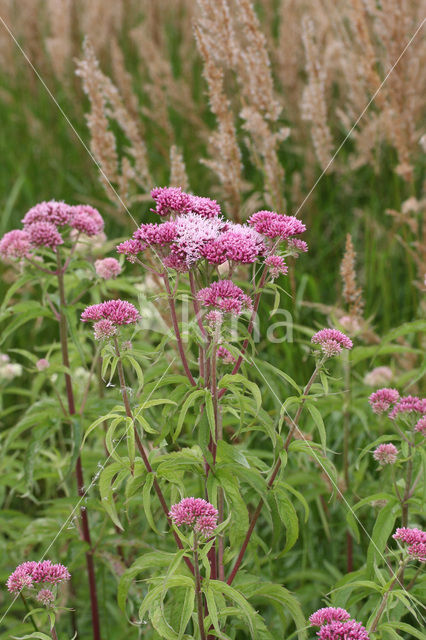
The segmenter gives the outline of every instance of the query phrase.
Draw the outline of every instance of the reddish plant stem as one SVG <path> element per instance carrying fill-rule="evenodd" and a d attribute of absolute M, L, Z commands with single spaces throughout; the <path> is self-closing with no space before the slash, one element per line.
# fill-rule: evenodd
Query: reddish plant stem
<path fill-rule="evenodd" d="M 195 381 L 190 370 L 184 349 L 181 334 L 179 328 L 177 317 L 175 304 L 173 294 L 171 290 L 170 285 L 169 279 L 167 273 L 163 273 L 162 276 L 166 290 L 167 294 L 172 321 L 175 334 L 177 340 L 178 348 L 182 363 L 187 377 L 192 386 L 197 386 Z"/>
<path fill-rule="evenodd" d="M 94 640 L 101 640 L 98 602 L 93 555 L 93 554 L 87 510 L 81 507 L 80 512 L 82 527 L 82 536 L 88 547 L 85 555 L 89 586 L 93 636 Z M 64 311 L 66 304 L 64 281 L 64 269 L 61 264 L 59 249 L 57 249 L 57 261 L 58 267 L 57 272 L 58 286 L 60 302 L 60 317 L 59 321 L 60 329 L 60 336 L 63 364 L 68 370 L 70 365 L 69 360 L 68 346 L 67 323 Z M 76 414 L 74 397 L 71 376 L 65 372 L 65 382 L 69 416 Z M 78 494 L 81 499 L 85 495 L 83 471 L 81 457 L 79 454 L 76 463 L 76 474 Z"/>
<path fill-rule="evenodd" d="M 253 331 L 255 319 L 258 311 L 260 300 L 266 280 L 268 272 L 268 267 L 265 266 L 262 273 L 259 283 L 257 293 L 255 297 L 252 313 L 249 321 L 248 328 L 249 337 Z M 237 374 L 241 366 L 244 359 L 244 355 L 248 346 L 249 342 L 249 338 L 246 338 L 243 343 L 241 349 L 241 353 L 231 373 L 233 375 Z M 218 395 L 218 398 L 221 399 L 226 392 L 226 388 L 222 388 Z"/>
<path fill-rule="evenodd" d="M 51 632 L 52 640 L 58 640 L 58 638 L 54 625 L 51 630 Z"/>
<path fill-rule="evenodd" d="M 145 466 L 148 472 L 154 475 L 153 485 L 161 505 L 163 511 L 172 530 L 176 542 L 179 549 L 183 549 L 183 545 L 179 537 L 172 527 L 172 524 L 169 515 L 169 510 L 162 491 L 149 460 L 146 452 L 136 427 L 128 396 L 126 387 L 123 367 L 118 342 L 116 337 L 114 337 L 114 344 L 118 361 L 117 364 L 117 369 L 119 377 L 121 392 L 126 414 L 132 421 L 136 444 Z M 194 568 L 189 558 L 184 557 L 185 562 L 192 573 L 194 574 Z"/>
<path fill-rule="evenodd" d="M 261 512 L 264 502 L 261 497 L 253 515 L 239 554 L 230 575 L 228 578 L 227 583 L 231 585 L 237 573 L 243 559 L 257 521 Z M 303 398 L 299 406 L 292 424 L 291 428 L 284 444 L 284 450 L 287 452 L 294 433 L 297 427 L 307 396 L 314 381 L 325 359 L 321 359 L 310 378 L 303 392 Z M 281 466 L 281 458 L 278 458 L 275 464 L 271 475 L 267 484 L 267 490 L 271 489 L 279 471 Z"/>

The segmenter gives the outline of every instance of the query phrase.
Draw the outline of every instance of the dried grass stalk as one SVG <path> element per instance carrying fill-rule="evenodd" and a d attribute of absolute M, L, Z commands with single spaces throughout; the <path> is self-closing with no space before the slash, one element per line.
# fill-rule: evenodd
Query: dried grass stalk
<path fill-rule="evenodd" d="M 326 73 L 320 61 L 320 51 L 314 36 L 315 29 L 313 21 L 305 17 L 302 22 L 302 37 L 305 51 L 308 82 L 303 93 L 301 108 L 302 112 L 302 118 L 311 123 L 311 133 L 316 155 L 322 169 L 328 171 L 333 149 L 332 138 L 327 121 L 327 108 L 325 90 Z"/>
<path fill-rule="evenodd" d="M 351 316 L 357 318 L 361 319 L 362 317 L 364 306 L 364 302 L 362 296 L 362 289 L 357 287 L 356 278 L 355 262 L 356 256 L 352 240 L 351 235 L 347 234 L 346 239 L 345 252 L 342 260 L 340 269 L 343 285 L 343 298 L 347 305 Z"/>
<path fill-rule="evenodd" d="M 180 187 L 186 192 L 189 188 L 189 182 L 186 170 L 186 168 L 182 153 L 180 149 L 173 145 L 170 150 L 170 178 L 169 182 L 170 186 L 175 187 Z"/>

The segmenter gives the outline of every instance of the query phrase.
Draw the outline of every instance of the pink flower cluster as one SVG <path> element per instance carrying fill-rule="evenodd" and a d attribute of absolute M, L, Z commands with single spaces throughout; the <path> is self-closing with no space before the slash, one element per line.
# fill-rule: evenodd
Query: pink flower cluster
<path fill-rule="evenodd" d="M 83 312 L 80 319 L 84 322 L 93 321 L 95 322 L 104 319 L 110 320 L 115 325 L 122 325 L 135 323 L 140 319 L 140 315 L 136 308 L 131 303 L 119 299 L 107 301 L 87 307 Z"/>
<path fill-rule="evenodd" d="M 340 353 L 343 348 L 350 350 L 353 346 L 352 341 L 344 334 L 338 330 L 334 329 L 326 328 L 319 331 L 312 336 L 311 342 L 320 346 L 322 351 L 326 357 L 331 357 Z"/>
<path fill-rule="evenodd" d="M 217 310 L 231 313 L 235 315 L 240 315 L 244 309 L 252 309 L 252 300 L 243 291 L 230 280 L 221 280 L 213 283 L 208 287 L 204 288 L 199 291 L 197 296 L 199 301 L 206 307 L 212 307 Z"/>
<path fill-rule="evenodd" d="M 97 260 L 95 262 L 95 268 L 96 274 L 101 278 L 106 279 L 112 279 L 118 276 L 121 272 L 121 265 L 115 258 L 109 257 L 108 258 Z"/>
<path fill-rule="evenodd" d="M 62 228 L 67 226 L 72 229 L 89 236 L 94 236 L 102 232 L 104 225 L 103 219 L 97 210 L 88 205 L 70 205 L 52 200 L 52 201 L 39 203 L 30 209 L 22 220 L 25 230 L 15 230 L 5 234 L 0 243 L 0 255 L 4 258 L 20 258 L 27 257 L 30 253 L 31 248 L 40 247 L 55 249 L 64 242 Z"/>
<path fill-rule="evenodd" d="M 391 443 L 385 443 L 378 446 L 373 453 L 374 459 L 379 462 L 380 465 L 393 464 L 396 462 L 397 457 L 398 453 L 398 449 Z"/>
<path fill-rule="evenodd" d="M 205 245 L 202 250 L 202 256 L 205 257 L 210 264 L 220 265 L 227 261 L 231 261 L 242 264 L 249 264 L 254 262 L 266 252 L 266 246 L 261 235 L 249 227 L 243 225 L 228 223 L 218 237 Z"/>
<path fill-rule="evenodd" d="M 229 351 L 229 350 L 222 346 L 222 345 L 217 348 L 217 357 L 218 357 L 222 360 L 224 364 L 231 364 L 235 362 L 235 359 Z"/>
<path fill-rule="evenodd" d="M 218 511 L 208 502 L 203 499 L 191 497 L 182 499 L 180 502 L 172 506 L 169 513 L 171 519 L 178 527 L 185 525 L 192 527 L 195 532 L 207 538 L 213 534 L 217 526 Z"/>
<path fill-rule="evenodd" d="M 40 603 L 46 607 L 51 607 L 55 599 L 55 595 L 54 594 L 51 590 L 47 589 L 41 589 L 37 595 L 36 600 Z"/>
<path fill-rule="evenodd" d="M 269 268 L 269 272 L 271 276 L 272 280 L 274 280 L 281 274 L 287 274 L 288 268 L 284 260 L 281 256 L 277 255 L 272 255 L 267 257 L 265 261 L 265 265 Z"/>
<path fill-rule="evenodd" d="M 276 213 L 272 211 L 262 210 L 254 214 L 248 219 L 248 223 L 259 233 L 269 238 L 274 239 L 286 240 L 295 235 L 302 233 L 306 231 L 306 227 L 301 221 L 294 217 Z"/>
<path fill-rule="evenodd" d="M 393 539 L 400 540 L 408 545 L 408 551 L 409 555 L 423 563 L 426 563 L 426 532 L 416 528 L 398 528 L 393 536 Z"/>
<path fill-rule="evenodd" d="M 315 612 L 309 617 L 309 621 L 312 626 L 318 626 L 335 621 L 342 621 L 350 619 L 350 615 L 344 608 L 325 607 L 320 609 Z"/>
<path fill-rule="evenodd" d="M 162 216 L 173 215 L 172 219 L 164 223 L 156 224 L 144 224 L 134 233 L 133 238 L 118 245 L 117 251 L 125 255 L 129 261 L 134 262 L 137 255 L 148 247 L 152 247 L 160 261 L 168 268 L 184 271 L 194 266 L 197 261 L 204 259 L 212 265 L 220 265 L 226 262 L 241 264 L 250 264 L 262 257 L 268 257 L 268 242 L 272 239 L 292 241 L 290 249 L 294 251 L 307 251 L 307 244 L 292 237 L 307 230 L 305 226 L 296 218 L 269 211 L 259 211 L 251 217 L 248 225 L 235 224 L 231 222 L 225 222 L 221 215 L 220 208 L 216 201 L 182 192 L 180 188 L 166 188 L 155 188 L 151 193 L 156 203 L 155 212 Z M 284 263 L 278 256 L 269 265 L 277 274 L 287 272 Z"/>
<path fill-rule="evenodd" d="M 393 420 L 400 414 L 404 414 L 417 413 L 422 415 L 426 413 L 426 399 L 421 399 L 416 396 L 405 396 L 400 398 L 399 402 L 394 406 L 389 414 L 389 418 Z"/>
<path fill-rule="evenodd" d="M 353 620 L 342 621 L 344 622 L 335 621 L 321 627 L 320 631 L 317 634 L 319 640 L 369 640 L 369 636 L 365 627 L 360 623 Z"/>
<path fill-rule="evenodd" d="M 30 237 L 26 231 L 16 229 L 5 234 L 0 241 L 0 256 L 4 259 L 21 259 L 26 257 L 30 254 L 31 246 Z"/>
<path fill-rule="evenodd" d="M 426 414 L 419 419 L 414 428 L 414 431 L 421 433 L 422 435 L 426 437 Z"/>
<path fill-rule="evenodd" d="M 368 401 L 374 413 L 379 414 L 383 413 L 389 409 L 391 405 L 397 402 L 400 396 L 397 390 L 392 388 L 382 388 L 371 394 Z"/>
<path fill-rule="evenodd" d="M 350 618 L 350 614 L 344 609 L 331 607 L 327 607 L 318 610 L 310 616 L 309 621 L 312 626 L 319 626 L 322 628 L 316 633 L 320 640 L 370 640 L 367 631 L 363 625 Z"/>
<path fill-rule="evenodd" d="M 108 339 L 117 334 L 117 327 L 121 325 L 133 324 L 139 321 L 140 315 L 136 308 L 130 302 L 119 300 L 110 300 L 98 304 L 92 305 L 86 308 L 81 315 L 81 320 L 84 322 L 95 321 L 94 329 L 95 339 Z"/>
<path fill-rule="evenodd" d="M 70 579 L 70 574 L 67 568 L 61 564 L 53 564 L 49 559 L 41 562 L 29 561 L 19 565 L 9 577 L 6 584 L 8 589 L 11 593 L 18 593 L 24 588 L 30 588 L 35 584 L 44 583 L 48 583 L 53 585 Z"/>
<path fill-rule="evenodd" d="M 166 216 L 170 214 L 176 214 L 195 213 L 205 218 L 210 218 L 219 216 L 221 212 L 219 204 L 214 200 L 192 195 L 184 192 L 178 187 L 166 187 L 160 188 L 156 187 L 151 191 L 151 195 L 156 203 L 156 207 L 153 211 L 162 216 Z"/>

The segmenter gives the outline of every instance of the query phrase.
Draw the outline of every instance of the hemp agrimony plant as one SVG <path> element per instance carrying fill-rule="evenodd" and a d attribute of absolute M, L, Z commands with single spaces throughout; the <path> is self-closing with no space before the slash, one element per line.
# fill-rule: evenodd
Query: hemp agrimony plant
<path fill-rule="evenodd" d="M 310 623 L 321 640 L 385 640 L 416 632 L 412 622 L 421 619 L 418 591 L 426 542 L 420 525 L 422 472 L 424 467 L 425 401 L 415 396 L 400 397 L 395 389 L 381 389 L 369 396 L 374 415 L 388 411 L 394 430 L 390 436 L 381 434 L 360 451 L 357 463 L 363 472 L 350 474 L 358 484 L 342 492 L 327 442 L 330 414 L 340 417 L 341 391 L 337 359 L 343 354 L 347 362 L 357 348 L 349 337 L 336 328 L 302 329 L 311 340 L 304 343 L 306 361 L 312 360 L 311 372 L 301 387 L 290 375 L 284 362 L 278 368 L 256 354 L 258 344 L 264 344 L 257 317 L 269 294 L 274 294 L 273 312 L 286 292 L 278 285 L 288 273 L 287 258 L 296 258 L 308 248 L 299 236 L 307 230 L 299 219 L 271 211 L 257 211 L 242 225 L 225 220 L 217 201 L 188 194 L 177 188 L 157 188 L 152 191 L 158 223 L 141 224 L 131 237 L 117 245 L 118 258 L 129 262 L 128 275 L 122 275 L 122 265 L 114 256 L 96 260 L 91 252 L 104 230 L 100 214 L 90 207 L 51 202 L 38 205 L 25 215 L 23 229 L 10 232 L 0 241 L 0 255 L 15 264 L 20 275 L 4 303 L 29 282 L 40 287 L 42 303 L 28 302 L 24 322 L 42 316 L 55 325 L 60 339 L 41 354 L 15 350 L 32 362 L 40 383 L 50 389 L 68 432 L 40 430 L 40 439 L 51 451 L 60 450 L 54 465 L 61 470 L 60 487 L 68 499 L 71 490 L 58 460 L 64 455 L 75 470 L 78 498 L 71 513 L 80 508 L 81 548 L 67 538 L 73 591 L 82 588 L 74 579 L 81 555 L 85 553 L 94 640 L 101 639 L 98 593 L 102 565 L 109 563 L 117 580 L 118 607 L 141 636 L 179 640 L 307 638 Z M 312 576 L 304 577 L 317 595 L 328 595 L 325 604 L 306 620 L 303 610 L 307 596 L 292 593 L 285 585 L 289 569 L 296 578 L 310 558 L 301 548 L 313 510 L 321 515 L 323 530 L 328 534 L 326 492 L 341 502 L 363 566 L 344 575 L 336 571 L 332 588 L 317 589 Z M 39 592 L 38 563 L 28 561 L 8 579 L 16 596 L 30 595 L 49 609 L 55 598 Z M 40 399 L 5 443 L 9 450 L 13 436 L 49 417 L 54 404 Z M 146 317 L 151 308 L 141 294 L 148 278 L 159 308 L 160 321 L 148 330 Z M 378 473 L 388 476 L 387 489 L 360 496 L 361 475 L 373 484 Z M 379 510 L 374 522 L 361 520 L 363 507 L 374 504 Z M 93 485 L 99 486 L 100 501 L 86 499 Z M 70 613 L 72 632 L 78 631 L 79 611 Z M 273 569 L 285 563 L 284 575 L 275 580 Z M 83 482 L 83 463 L 89 466 L 90 485 Z M 102 589 L 116 589 L 114 580 L 102 580 Z M 93 324 L 93 341 L 80 321 Z M 40 633 L 41 613 L 30 615 Z M 10 335 L 21 320 L 16 316 L 8 330 Z M 367 474 L 367 460 L 380 466 Z M 50 633 L 55 638 L 54 618 L 50 616 Z M 102 459 L 94 463 L 94 452 L 102 450 Z M 350 429 L 350 415 L 346 416 L 344 430 Z M 272 392 L 273 407 L 264 396 Z M 361 530 L 370 540 L 365 548 Z"/>

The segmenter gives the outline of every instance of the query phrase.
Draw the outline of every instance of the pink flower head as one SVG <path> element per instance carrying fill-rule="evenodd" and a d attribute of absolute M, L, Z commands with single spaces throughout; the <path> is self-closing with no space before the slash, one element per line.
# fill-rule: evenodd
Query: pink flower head
<path fill-rule="evenodd" d="M 44 358 L 40 359 L 39 359 L 36 364 L 36 369 L 37 367 L 38 371 L 43 371 L 49 367 L 50 365 L 48 360 Z"/>
<path fill-rule="evenodd" d="M 256 231 L 261 234 L 272 239 L 280 238 L 281 240 L 285 240 L 295 235 L 302 233 L 306 230 L 306 226 L 299 220 L 296 217 L 284 215 L 271 211 L 262 210 L 254 214 L 249 218 L 248 223 L 253 226 Z"/>
<path fill-rule="evenodd" d="M 107 301 L 87 307 L 83 312 L 80 319 L 84 322 L 92 321 L 97 322 L 103 319 L 109 320 L 113 325 L 123 325 L 136 323 L 140 319 L 140 315 L 136 308 L 130 302 L 119 300 L 111 300 Z"/>
<path fill-rule="evenodd" d="M 102 217 L 97 210 L 89 205 L 77 205 L 72 207 L 72 211 L 73 215 L 70 221 L 70 226 L 80 232 L 88 236 L 95 236 L 101 233 L 104 227 L 104 222 Z"/>
<path fill-rule="evenodd" d="M 55 599 L 55 597 L 52 591 L 48 589 L 41 589 L 37 595 L 36 600 L 40 603 L 46 607 L 51 607 Z"/>
<path fill-rule="evenodd" d="M 13 573 L 9 577 L 7 583 L 8 590 L 13 593 L 19 593 L 24 587 L 31 587 L 35 584 L 42 583 L 57 584 L 63 581 L 69 580 L 71 576 L 67 568 L 61 564 L 53 564 L 49 559 L 41 562 L 29 561 L 31 562 L 25 562 L 17 567 Z"/>
<path fill-rule="evenodd" d="M 137 240 L 133 238 L 118 244 L 116 248 L 119 254 L 124 254 L 129 262 L 135 262 L 137 254 L 143 251 L 146 247 L 146 245 Z"/>
<path fill-rule="evenodd" d="M 6 583 L 7 589 L 12 593 L 19 593 L 22 589 L 27 588 L 31 588 L 33 585 L 33 580 L 31 574 L 31 570 L 36 563 L 32 562 L 25 562 L 17 567 L 13 573 L 9 577 Z"/>
<path fill-rule="evenodd" d="M 166 268 L 172 269 L 180 273 L 188 272 L 189 268 L 185 260 L 182 260 L 177 254 L 171 253 L 163 259 L 163 263 Z"/>
<path fill-rule="evenodd" d="M 226 229 L 218 238 L 215 242 L 221 250 L 223 257 L 220 264 L 227 260 L 242 264 L 249 264 L 255 262 L 259 256 L 265 254 L 266 248 L 262 236 L 253 229 L 247 226 L 238 224 L 234 224 Z M 210 242 L 206 246 L 207 253 L 205 257 L 209 260 L 208 254 Z M 210 261 L 214 263 L 219 263 L 212 260 Z"/>
<path fill-rule="evenodd" d="M 199 498 L 190 497 L 182 499 L 180 502 L 172 506 L 169 513 L 171 520 L 179 527 L 183 525 L 187 525 L 193 528 L 195 532 L 200 533 L 205 537 L 212 535 L 217 525 L 218 511 L 208 502 Z"/>
<path fill-rule="evenodd" d="M 172 213 L 180 214 L 189 212 L 191 209 L 191 196 L 188 194 L 182 191 L 180 187 L 156 187 L 151 192 L 151 197 L 156 201 L 156 207 L 154 210 L 159 216 L 166 216 Z"/>
<path fill-rule="evenodd" d="M 63 244 L 63 239 L 61 235 L 57 230 L 56 226 L 50 222 L 41 221 L 28 225 L 26 228 L 30 242 L 33 246 L 40 247 L 51 248 L 55 250 L 57 246 Z"/>
<path fill-rule="evenodd" d="M 211 329 L 216 329 L 220 327 L 223 323 L 223 314 L 221 311 L 215 310 L 211 310 L 206 314 L 205 319 L 208 325 Z"/>
<path fill-rule="evenodd" d="M 220 232 L 223 225 L 223 221 L 220 217 L 208 218 L 208 219 L 195 214 L 192 213 L 180 216 L 175 220 L 176 228 L 176 236 L 170 251 L 175 254 L 189 266 L 191 266 L 197 261 L 203 257 L 203 250 L 205 245 L 218 238 Z"/>
<path fill-rule="evenodd" d="M 69 224 L 73 216 L 73 207 L 64 202 L 52 200 L 47 202 L 45 201 L 38 204 L 33 207 L 27 212 L 22 221 L 25 227 L 33 224 L 37 222 L 47 222 L 57 227 Z"/>
<path fill-rule="evenodd" d="M 408 551 L 409 555 L 423 563 L 426 563 L 426 532 L 416 528 L 398 528 L 392 537 L 397 540 L 400 540 L 408 545 Z"/>
<path fill-rule="evenodd" d="M 95 261 L 95 269 L 98 276 L 104 279 L 111 279 L 117 277 L 121 272 L 121 266 L 119 262 L 114 258 L 111 257 Z"/>
<path fill-rule="evenodd" d="M 311 615 L 309 619 L 311 626 L 318 626 L 335 621 L 342 621 L 350 619 L 350 615 L 344 608 L 325 607 L 318 610 Z"/>
<path fill-rule="evenodd" d="M 176 235 L 176 225 L 175 221 L 168 221 L 161 224 L 154 224 L 150 223 L 141 225 L 136 231 L 133 236 L 134 239 L 139 241 L 141 245 L 150 246 L 155 245 L 164 246 L 171 243 L 174 239 Z"/>
<path fill-rule="evenodd" d="M 321 627 L 320 631 L 317 633 L 319 640 L 369 640 L 369 636 L 367 631 L 363 625 L 353 620 L 347 620 L 345 621 L 333 621 Z"/>
<path fill-rule="evenodd" d="M 368 401 L 374 413 L 380 414 L 388 410 L 391 405 L 397 402 L 399 398 L 399 394 L 397 390 L 392 388 L 382 388 L 371 394 Z"/>
<path fill-rule="evenodd" d="M 304 241 L 300 239 L 296 238 L 290 238 L 288 241 L 288 247 L 290 251 L 295 254 L 295 257 L 297 257 L 299 252 L 307 252 L 308 250 L 308 244 Z"/>
<path fill-rule="evenodd" d="M 93 328 L 94 330 L 94 336 L 96 340 L 105 340 L 110 338 L 117 334 L 117 326 L 113 324 L 112 320 L 106 319 L 102 319 L 95 323 Z"/>
<path fill-rule="evenodd" d="M 216 217 L 221 215 L 221 210 L 220 206 L 217 201 L 206 197 L 201 197 L 193 195 L 189 195 L 189 209 L 191 212 L 201 216 L 205 218 L 211 218 Z"/>
<path fill-rule="evenodd" d="M 213 282 L 210 286 L 200 290 L 198 293 L 198 299 L 204 306 L 213 307 L 217 310 L 232 313 L 235 315 L 241 314 L 243 310 L 252 308 L 252 301 L 245 293 L 230 280 L 221 280 L 217 282 Z"/>
<path fill-rule="evenodd" d="M 393 372 L 389 367 L 385 366 L 381 366 L 373 369 L 365 375 L 364 379 L 364 383 L 369 386 L 376 387 L 388 383 L 392 380 L 393 376 Z"/>
<path fill-rule="evenodd" d="M 392 410 L 389 414 L 389 418 L 393 420 L 400 414 L 406 414 L 415 413 L 422 414 L 426 413 L 426 399 L 421 399 L 415 396 L 405 396 L 400 398 L 399 402 L 394 406 Z"/>
<path fill-rule="evenodd" d="M 373 453 L 374 459 L 378 461 L 380 465 L 393 464 L 396 462 L 397 457 L 398 453 L 398 449 L 391 443 L 385 443 L 378 446 Z"/>
<path fill-rule="evenodd" d="M 0 256 L 4 259 L 21 259 L 28 256 L 30 251 L 31 245 L 28 233 L 25 230 L 13 230 L 5 234 L 0 241 Z"/>
<path fill-rule="evenodd" d="M 273 280 L 277 278 L 281 274 L 287 274 L 288 268 L 285 263 L 283 258 L 278 255 L 269 255 L 265 261 L 265 265 L 269 267 L 269 272 Z"/>
<path fill-rule="evenodd" d="M 222 360 L 224 364 L 230 364 L 235 363 L 235 359 L 229 351 L 229 350 L 222 346 L 219 346 L 217 350 L 217 356 Z"/>
<path fill-rule="evenodd" d="M 421 433 L 422 435 L 426 437 L 426 414 L 419 419 L 414 428 L 414 431 Z"/>
<path fill-rule="evenodd" d="M 331 357 L 340 353 L 343 348 L 350 350 L 353 346 L 352 341 L 344 334 L 338 330 L 326 328 L 319 331 L 312 336 L 311 341 L 312 343 L 320 345 L 321 349 L 326 356 L 327 357 Z"/>

